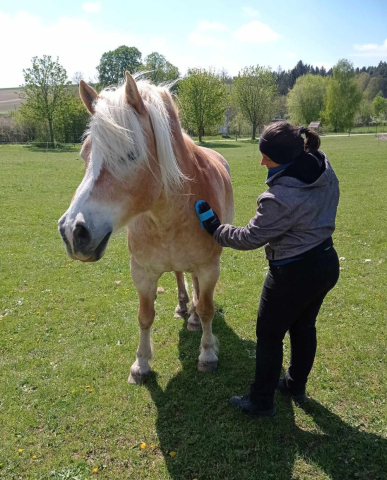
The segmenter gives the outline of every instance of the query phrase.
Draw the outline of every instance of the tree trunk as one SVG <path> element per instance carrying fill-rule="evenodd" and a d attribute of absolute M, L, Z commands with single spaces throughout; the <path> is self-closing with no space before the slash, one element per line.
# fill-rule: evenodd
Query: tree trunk
<path fill-rule="evenodd" d="M 50 117 L 48 120 L 49 124 L 50 140 L 52 144 L 53 147 L 54 145 L 54 134 L 53 129 L 52 120 Z"/>
<path fill-rule="evenodd" d="M 253 123 L 252 128 L 253 126 L 252 135 L 252 140 L 255 140 L 257 127 L 257 126 L 258 125 Z"/>
<path fill-rule="evenodd" d="M 200 126 L 198 130 L 199 142 L 200 143 L 202 143 L 202 138 L 204 133 L 204 129 L 203 126 Z"/>

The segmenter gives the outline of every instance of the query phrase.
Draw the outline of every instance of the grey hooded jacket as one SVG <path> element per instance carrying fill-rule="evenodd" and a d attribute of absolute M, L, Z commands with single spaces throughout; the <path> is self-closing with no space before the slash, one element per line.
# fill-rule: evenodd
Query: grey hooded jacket
<path fill-rule="evenodd" d="M 266 181 L 269 189 L 258 197 L 258 206 L 256 214 L 250 221 L 246 227 L 237 227 L 227 224 L 220 225 L 214 234 L 214 238 L 221 246 L 241 250 L 249 250 L 258 248 L 265 245 L 266 258 L 272 261 L 293 257 L 301 254 L 317 246 L 332 235 L 335 229 L 335 220 L 339 198 L 339 183 L 327 157 L 323 152 L 318 152 L 324 155 L 325 170 L 313 183 L 307 184 L 296 178 L 283 175 L 283 172 L 279 172 L 271 177 Z"/>

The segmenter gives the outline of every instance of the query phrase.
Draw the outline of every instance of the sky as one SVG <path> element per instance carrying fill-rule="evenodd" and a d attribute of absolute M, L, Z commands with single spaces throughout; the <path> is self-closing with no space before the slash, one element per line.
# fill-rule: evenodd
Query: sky
<path fill-rule="evenodd" d="M 300 2 L 289 0 L 264 1 L 198 0 L 192 1 L 176 0 L 103 0 L 82 2 L 77 0 L 19 0 L 15 2 L 0 0 L 0 88 L 17 87 L 23 83 L 23 69 L 30 67 L 32 57 L 46 55 L 58 58 L 71 80 L 77 70 L 83 73 L 85 80 L 96 81 L 98 64 L 103 53 L 123 45 L 138 47 L 144 57 L 154 51 L 161 53 L 184 75 L 187 69 L 195 67 L 225 69 L 232 76 L 244 67 L 258 64 L 277 70 L 280 65 L 284 69 L 293 68 L 299 60 L 309 64 L 330 68 L 343 58 L 347 58 L 357 67 L 376 65 L 381 61 L 387 61 L 387 0 L 332 0 Z"/>

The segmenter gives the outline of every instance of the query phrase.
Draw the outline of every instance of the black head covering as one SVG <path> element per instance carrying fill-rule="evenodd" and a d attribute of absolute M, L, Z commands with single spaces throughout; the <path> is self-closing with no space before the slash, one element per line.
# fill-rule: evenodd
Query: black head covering
<path fill-rule="evenodd" d="M 306 133 L 306 127 L 300 127 L 298 135 L 291 132 L 285 134 L 282 132 L 269 138 L 270 139 L 265 138 L 265 135 L 261 135 L 259 142 L 259 150 L 274 162 L 280 165 L 286 164 L 291 162 L 302 155 L 304 151 L 304 140 L 300 133 Z M 281 142 L 276 141 L 277 135 L 281 135 Z"/>

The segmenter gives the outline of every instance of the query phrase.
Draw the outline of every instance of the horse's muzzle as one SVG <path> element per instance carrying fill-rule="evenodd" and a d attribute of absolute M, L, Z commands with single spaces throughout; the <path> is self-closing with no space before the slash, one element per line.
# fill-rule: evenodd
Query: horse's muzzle
<path fill-rule="evenodd" d="M 112 232 L 111 230 L 104 234 L 102 238 L 94 239 L 84 222 L 77 222 L 72 231 L 72 242 L 70 242 L 66 235 L 65 220 L 62 216 L 59 222 L 59 232 L 66 247 L 67 253 L 71 258 L 85 262 L 94 262 L 99 260 L 104 254 L 110 237 Z"/>

